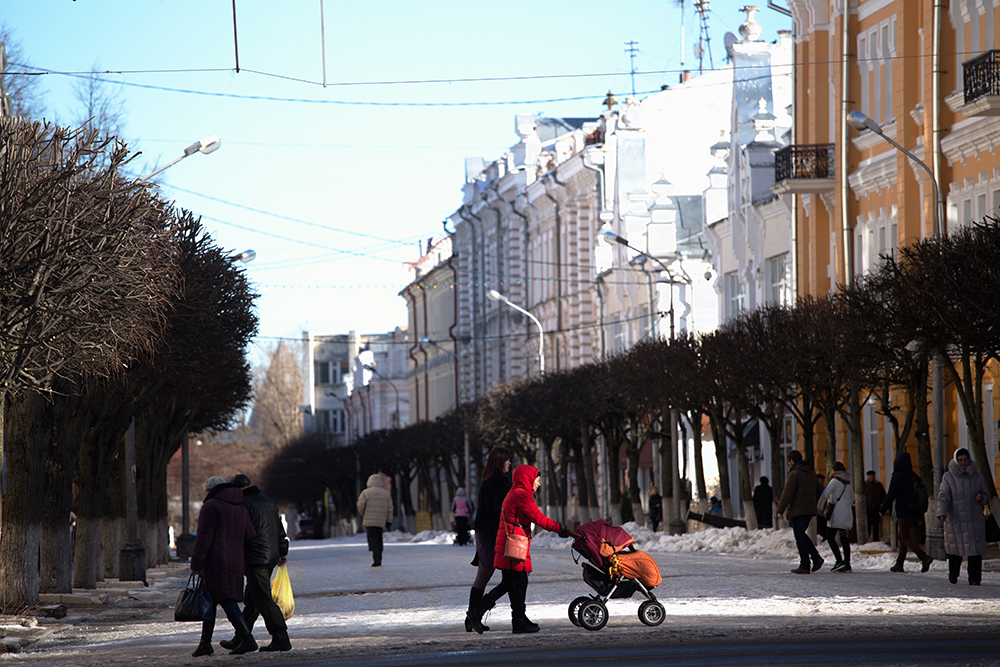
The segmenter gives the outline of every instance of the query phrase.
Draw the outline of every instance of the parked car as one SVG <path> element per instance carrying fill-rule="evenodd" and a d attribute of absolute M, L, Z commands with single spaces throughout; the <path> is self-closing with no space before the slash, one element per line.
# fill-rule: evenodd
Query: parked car
<path fill-rule="evenodd" d="M 300 517 L 298 522 L 299 526 L 299 529 L 296 535 L 296 539 L 310 539 L 314 537 L 314 520 L 309 517 Z"/>

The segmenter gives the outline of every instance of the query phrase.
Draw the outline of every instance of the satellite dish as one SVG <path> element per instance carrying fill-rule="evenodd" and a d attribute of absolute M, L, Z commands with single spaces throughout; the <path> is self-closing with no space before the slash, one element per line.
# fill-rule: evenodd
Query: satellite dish
<path fill-rule="evenodd" d="M 728 55 L 731 60 L 733 56 L 732 46 L 736 43 L 740 41 L 739 37 L 731 32 L 727 32 L 723 38 L 724 45 Z"/>

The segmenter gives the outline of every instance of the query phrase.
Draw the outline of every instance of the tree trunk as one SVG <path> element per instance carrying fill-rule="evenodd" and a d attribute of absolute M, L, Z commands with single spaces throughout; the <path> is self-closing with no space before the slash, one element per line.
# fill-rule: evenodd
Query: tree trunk
<path fill-rule="evenodd" d="M 689 415 L 692 426 L 692 432 L 694 443 L 694 464 L 699 507 L 700 513 L 705 513 L 709 511 L 708 495 L 704 469 L 703 451 L 703 443 L 701 423 L 701 413 L 697 412 Z"/>
<path fill-rule="evenodd" d="M 587 493 L 587 512 L 584 518 L 588 521 L 599 518 L 600 513 L 595 471 L 597 467 L 594 455 L 594 444 L 589 427 L 581 423 L 581 438 L 583 454 L 583 469 L 584 483 Z"/>
<path fill-rule="evenodd" d="M 862 510 L 866 507 L 866 499 L 864 489 L 864 484 L 860 481 L 865 479 L 862 425 L 862 409 L 856 384 L 852 380 L 850 391 L 850 399 L 848 427 L 850 434 L 850 444 L 853 462 L 851 473 L 854 486 L 856 527 L 857 541 L 861 545 L 868 541 L 867 511 Z"/>
<path fill-rule="evenodd" d="M 80 433 L 73 420 L 64 419 L 66 402 L 79 403 L 76 398 L 57 397 L 54 404 L 53 422 L 60 427 L 59 438 L 53 438 L 48 449 L 45 471 L 45 490 L 42 497 L 42 510 L 40 542 L 40 577 L 39 590 L 43 593 L 72 593 L 72 537 L 70 516 L 72 507 L 72 484 L 80 449 Z"/>
<path fill-rule="evenodd" d="M 725 434 L 722 430 L 717 416 L 710 415 L 710 427 L 713 435 L 714 445 L 719 475 L 720 499 L 724 516 L 732 518 L 733 514 L 730 487 L 730 481 L 728 465 L 728 454 Z"/>
<path fill-rule="evenodd" d="M 639 461 L 643 444 L 640 440 L 638 444 L 630 443 L 627 449 L 628 471 L 628 499 L 632 511 L 633 521 L 640 526 L 645 526 L 645 521 L 644 514 L 641 502 L 641 494 L 638 483 L 638 477 Z"/>
<path fill-rule="evenodd" d="M 772 490 L 782 489 L 785 481 L 782 477 L 782 464 L 781 441 L 783 434 L 783 417 L 779 415 L 765 421 L 770 441 L 770 473 Z M 772 492 L 771 519 L 771 526 L 778 528 L 777 517 L 777 503 L 781 494 Z"/>
<path fill-rule="evenodd" d="M 23 608 L 37 603 L 39 590 L 39 562 L 41 505 L 38 501 L 38 490 L 44 487 L 45 457 L 51 433 L 51 418 L 46 399 L 36 392 L 25 391 L 9 399 L 0 392 L 0 405 L 6 408 L 5 450 L 8 472 L 7 489 L 2 508 L 2 535 L 0 549 L 0 609 L 12 613 L 20 612 Z"/>
<path fill-rule="evenodd" d="M 734 433 L 739 434 L 734 440 L 737 456 L 739 480 L 740 499 L 743 507 L 747 530 L 757 530 L 758 524 L 755 508 L 752 499 L 752 487 L 743 434 L 744 423 L 738 419 L 735 424 Z"/>
<path fill-rule="evenodd" d="M 622 521 L 621 500 L 620 473 L 619 458 L 621 446 L 620 441 L 614 439 L 614 442 L 608 443 L 607 450 L 608 487 L 609 499 L 609 511 L 611 515 L 613 525 L 621 525 Z"/>
<path fill-rule="evenodd" d="M 104 516 L 101 522 L 101 542 L 102 548 L 98 551 L 103 555 L 101 568 L 105 579 L 119 579 L 120 555 L 122 544 L 122 522 L 120 516 Z"/>

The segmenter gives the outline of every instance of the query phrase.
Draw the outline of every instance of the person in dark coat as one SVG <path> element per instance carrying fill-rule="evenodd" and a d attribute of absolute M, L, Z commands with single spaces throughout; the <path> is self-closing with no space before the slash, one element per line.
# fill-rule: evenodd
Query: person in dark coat
<path fill-rule="evenodd" d="M 528 582 L 528 575 L 532 570 L 530 550 L 530 539 L 525 560 L 521 561 L 512 560 L 505 556 L 508 533 L 520 526 L 525 536 L 531 536 L 533 524 L 566 537 L 567 533 L 559 523 L 544 515 L 534 502 L 534 494 L 541 482 L 538 469 L 528 465 L 521 465 L 514 469 L 512 487 L 505 498 L 501 511 L 501 526 L 496 536 L 494 566 L 502 571 L 502 582 L 487 593 L 471 618 L 472 628 L 482 634 L 481 618 L 483 614 L 494 606 L 497 599 L 505 594 L 509 594 L 513 634 L 539 632 L 539 626 L 526 618 L 526 597 Z"/>
<path fill-rule="evenodd" d="M 652 531 L 656 532 L 662 520 L 662 497 L 655 485 L 650 487 L 650 492 L 648 501 L 649 505 L 649 518 L 652 527 Z"/>
<path fill-rule="evenodd" d="M 210 655 L 214 652 L 212 643 L 217 605 L 221 606 L 235 631 L 238 642 L 231 654 L 241 654 L 256 651 L 258 647 L 240 610 L 239 603 L 243 600 L 244 544 L 256 537 L 256 532 L 247 510 L 242 506 L 243 494 L 236 486 L 214 475 L 204 483 L 207 495 L 198 517 L 197 533 L 191 557 L 190 570 L 201 575 L 202 587 L 209 592 L 214 603 L 211 619 L 203 621 L 201 640 L 193 656 Z"/>
<path fill-rule="evenodd" d="M 472 632 L 472 614 L 482 601 L 487 586 L 494 572 L 494 551 L 497 533 L 499 529 L 502 504 L 511 486 L 507 475 L 511 465 L 511 451 L 504 446 L 495 446 L 490 450 L 482 474 L 474 525 L 476 554 L 471 564 L 478 567 L 477 576 L 470 590 L 469 605 L 465 621 L 466 632 Z M 481 624 L 482 631 L 488 631 L 489 627 Z"/>
<path fill-rule="evenodd" d="M 755 511 L 759 528 L 770 528 L 773 526 L 772 515 L 773 491 L 766 476 L 761 476 L 759 485 L 754 489 L 752 498 Z"/>
<path fill-rule="evenodd" d="M 866 511 L 869 534 L 873 541 L 880 541 L 880 530 L 881 516 L 879 509 L 886 496 L 886 491 L 882 483 L 876 479 L 876 474 L 874 470 L 869 470 L 866 474 L 866 480 L 864 488 L 866 500 Z"/>
<path fill-rule="evenodd" d="M 983 477 L 967 449 L 959 448 L 949 463 L 940 483 L 937 514 L 944 527 L 944 547 L 949 566 L 949 580 L 953 585 L 957 583 L 963 557 L 968 557 L 968 580 L 970 585 L 981 585 L 982 559 L 986 549 L 986 536 L 984 511 L 989 499 L 989 491 Z"/>
<path fill-rule="evenodd" d="M 909 452 L 903 451 L 896 457 L 887 494 L 880 507 L 880 515 L 889 514 L 895 503 L 895 511 L 897 519 L 897 536 L 899 550 L 896 562 L 889 570 L 893 572 L 903 572 L 905 558 L 909 548 L 917 555 L 922 564 L 921 572 L 928 572 L 933 559 L 923 551 L 912 537 L 912 529 L 923 518 L 920 512 L 914 507 L 915 501 L 912 497 L 912 480 L 916 475 L 912 469 L 912 462 Z"/>
<path fill-rule="evenodd" d="M 787 512 L 787 518 L 792 528 L 800 558 L 800 566 L 790 571 L 794 574 L 808 574 L 820 569 L 824 561 L 806 532 L 811 521 L 817 514 L 817 504 L 820 493 L 817 475 L 809 464 L 805 462 L 801 453 L 796 450 L 791 450 L 788 455 L 789 473 L 777 507 L 777 517 L 782 518 Z"/>
<path fill-rule="evenodd" d="M 286 564 L 289 543 L 275 503 L 254 486 L 246 474 L 237 474 L 232 480 L 232 484 L 241 489 L 243 496 L 243 506 L 247 509 L 256 532 L 256 537 L 245 545 L 246 586 L 244 600 L 243 616 L 251 632 L 258 616 L 262 616 L 272 640 L 270 644 L 260 647 L 260 651 L 265 652 L 290 650 L 291 646 L 286 623 L 282 613 L 271 594 L 270 580 L 275 566 Z M 228 649 L 234 648 L 239 642 L 235 637 L 231 640 L 219 642 L 221 647 Z"/>

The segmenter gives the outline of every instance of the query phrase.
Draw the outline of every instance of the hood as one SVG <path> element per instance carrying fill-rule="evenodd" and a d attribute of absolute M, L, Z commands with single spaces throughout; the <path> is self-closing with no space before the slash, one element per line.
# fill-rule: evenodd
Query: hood
<path fill-rule="evenodd" d="M 456 491 L 456 496 L 461 497 L 467 496 L 464 488 L 462 487 L 458 487 Z"/>
<path fill-rule="evenodd" d="M 528 465 L 519 465 L 514 470 L 512 475 L 514 488 L 523 488 L 532 493 L 534 480 L 539 476 L 539 471 L 536 467 Z"/>
<path fill-rule="evenodd" d="M 850 472 L 846 471 L 838 471 L 831 476 L 847 484 L 851 484 L 851 476 Z"/>
<path fill-rule="evenodd" d="M 367 484 L 367 488 L 371 488 L 375 487 L 382 488 L 383 485 L 381 475 L 377 473 L 371 475 L 368 479 Z"/>
<path fill-rule="evenodd" d="M 904 450 L 895 458 L 893 470 L 895 471 L 908 470 L 912 471 L 912 462 L 910 454 Z"/>
<path fill-rule="evenodd" d="M 232 484 L 228 483 L 219 485 L 210 490 L 206 500 L 217 499 L 227 502 L 234 505 L 242 505 L 243 497 L 243 491 Z"/>
<path fill-rule="evenodd" d="M 977 472 L 977 466 L 975 460 L 970 460 L 969 466 L 964 469 L 953 459 L 948 464 L 948 471 L 955 477 L 966 476 L 973 477 Z"/>

